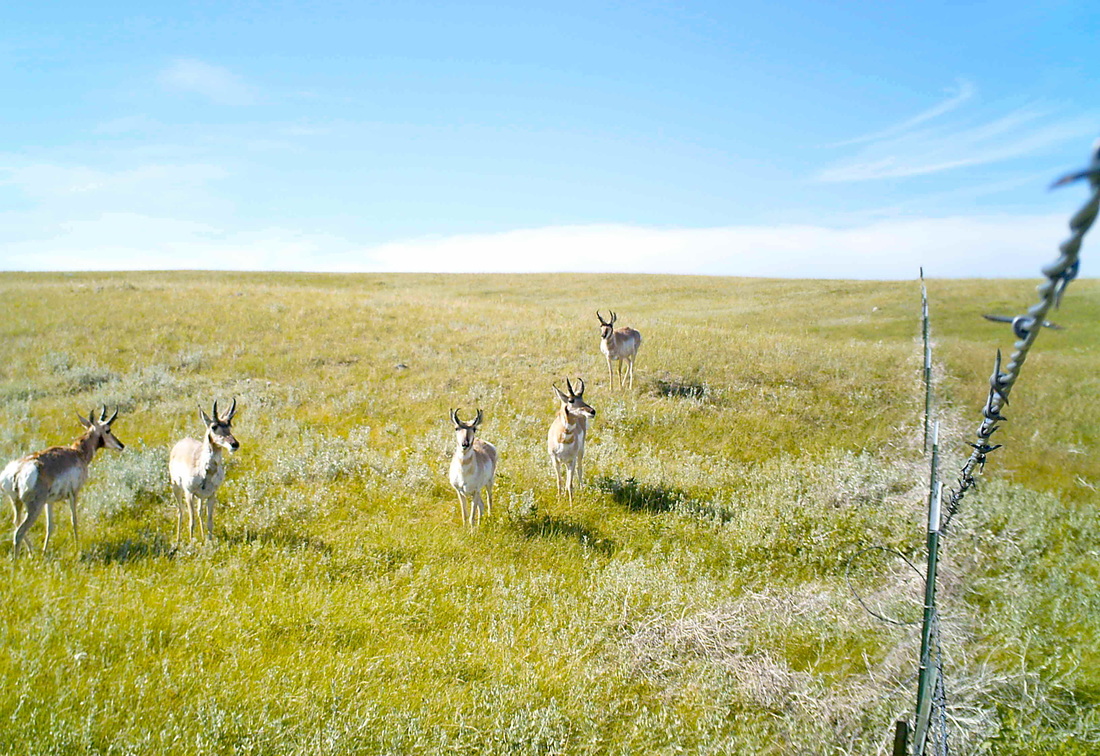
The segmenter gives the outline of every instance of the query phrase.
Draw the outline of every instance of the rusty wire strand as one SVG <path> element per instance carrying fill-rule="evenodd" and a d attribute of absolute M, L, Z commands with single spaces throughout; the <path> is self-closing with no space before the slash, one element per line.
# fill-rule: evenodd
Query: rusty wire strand
<path fill-rule="evenodd" d="M 1079 255 L 1081 243 L 1097 216 L 1100 205 L 1100 141 L 1093 148 L 1092 161 L 1086 169 L 1068 174 L 1054 183 L 1052 189 L 1082 179 L 1088 179 L 1092 195 L 1068 222 L 1072 234 L 1059 246 L 1060 256 L 1041 270 L 1047 280 L 1036 288 L 1041 300 L 1024 314 L 1008 318 L 1017 339 L 1008 363 L 1002 367 L 1002 353 L 997 351 L 988 397 L 982 412 L 983 418 L 976 432 L 977 442 L 968 444 L 973 450 L 961 470 L 955 486 L 950 491 L 945 504 L 945 516 L 942 527 L 946 529 L 968 491 L 976 482 L 975 475 L 982 473 L 988 455 L 1001 446 L 991 443 L 991 438 L 1005 420 L 1002 410 L 1008 405 L 1009 396 L 1030 349 L 1044 326 L 1051 327 L 1046 318 L 1049 310 L 1058 308 L 1066 288 L 1077 276 L 1080 264 Z"/>

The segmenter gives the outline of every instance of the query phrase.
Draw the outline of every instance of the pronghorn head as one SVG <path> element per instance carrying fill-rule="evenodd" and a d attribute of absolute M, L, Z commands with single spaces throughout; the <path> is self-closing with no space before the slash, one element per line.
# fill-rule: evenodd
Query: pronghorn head
<path fill-rule="evenodd" d="M 483 415 L 479 407 L 475 419 L 470 423 L 465 423 L 460 420 L 457 410 L 451 410 L 451 418 L 454 424 L 456 433 L 456 438 L 459 445 L 463 450 L 469 449 L 473 443 L 475 434 L 481 423 Z"/>
<path fill-rule="evenodd" d="M 102 406 L 99 420 L 95 420 L 94 409 L 87 418 L 77 415 L 82 425 L 94 439 L 94 449 L 105 447 L 121 451 L 126 446 L 114 436 L 111 429 L 111 425 L 118 416 L 118 409 L 108 419 L 106 407 Z"/>
<path fill-rule="evenodd" d="M 581 415 L 590 418 L 594 418 L 596 413 L 595 409 L 590 406 L 583 400 L 583 396 L 585 389 L 584 379 L 578 378 L 578 382 L 579 390 L 575 390 L 569 379 L 566 379 L 568 394 L 562 391 L 553 383 L 554 390 L 562 403 L 563 407 L 568 414 Z"/>
<path fill-rule="evenodd" d="M 231 452 L 236 451 L 239 447 L 239 443 L 232 434 L 231 422 L 236 410 L 236 399 L 234 398 L 228 412 L 223 416 L 219 414 L 217 401 L 215 400 L 213 406 L 213 417 L 207 415 L 200 406 L 200 415 L 207 429 L 207 436 L 213 444 L 221 447 Z"/>
<path fill-rule="evenodd" d="M 598 309 L 596 313 L 601 325 L 601 339 L 607 339 L 613 331 L 613 324 L 617 321 L 617 316 L 614 312 L 609 310 L 611 320 L 604 321 Z"/>

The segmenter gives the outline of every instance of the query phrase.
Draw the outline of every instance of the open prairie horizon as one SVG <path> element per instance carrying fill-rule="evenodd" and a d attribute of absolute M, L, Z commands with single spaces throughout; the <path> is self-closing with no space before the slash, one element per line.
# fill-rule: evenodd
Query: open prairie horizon
<path fill-rule="evenodd" d="M 921 448 L 922 399 L 919 283 L 591 274 L 0 273 L 0 462 L 77 437 L 76 413 L 104 405 L 121 411 L 113 429 L 127 449 L 99 451 L 81 498 L 80 554 L 61 505 L 50 552 L 11 558 L 10 530 L 0 546 L 9 573 L 0 624 L 0 751 L 14 753 L 389 754 L 888 753 L 894 720 L 912 714 L 920 627 L 882 624 L 863 611 L 851 588 L 884 613 L 909 621 L 920 615 L 919 581 L 899 558 L 849 559 L 866 546 L 884 546 L 922 562 L 928 465 Z M 1100 747 L 1100 605 L 1096 484 L 1100 483 L 1100 281 L 1074 281 L 1054 318 L 1066 330 L 1043 333 L 1026 364 L 980 487 L 966 498 L 943 547 L 944 656 L 953 753 L 1087 754 Z M 944 477 L 949 486 L 978 424 L 996 349 L 1011 350 L 1011 330 L 980 315 L 1021 313 L 1034 302 L 1036 280 L 932 280 L 929 290 Z M 199 409 L 236 397 L 238 441 L 219 497 L 214 544 L 173 548 L 176 517 L 167 478 L 167 452 L 179 438 L 200 435 Z M 449 410 L 485 411 L 481 432 L 500 452 L 493 513 L 476 532 L 463 528 L 446 470 L 454 446 Z M 544 439 L 557 404 L 550 384 L 581 376 L 597 415 L 590 424 L 584 484 L 572 505 L 556 496 Z M 595 310 L 612 310 L 643 335 L 633 391 L 610 390 Z"/>

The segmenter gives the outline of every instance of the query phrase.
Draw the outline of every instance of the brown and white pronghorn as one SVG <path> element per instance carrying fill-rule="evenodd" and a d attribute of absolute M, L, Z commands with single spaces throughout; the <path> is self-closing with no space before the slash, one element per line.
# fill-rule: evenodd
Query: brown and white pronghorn
<path fill-rule="evenodd" d="M 619 388 L 624 385 L 623 362 L 626 362 L 629 379 L 629 388 L 633 388 L 634 361 L 642 342 L 641 334 L 637 330 L 627 327 L 614 329 L 613 326 L 617 319 L 617 315 L 610 310 L 610 320 L 605 322 L 597 309 L 596 313 L 601 326 L 601 350 L 606 357 L 609 373 L 609 384 L 614 387 L 614 375 L 612 371 L 612 361 L 618 361 Z"/>
<path fill-rule="evenodd" d="M 572 504 L 574 486 L 583 482 L 583 455 L 588 419 L 595 417 L 596 411 L 583 400 L 585 385 L 583 379 L 578 378 L 579 391 L 575 390 L 567 378 L 568 396 L 555 385 L 553 387 L 561 403 L 560 407 L 549 429 L 547 444 L 554 472 L 559 497 L 562 489 L 561 468 L 565 468 L 565 481 L 570 503 Z"/>
<path fill-rule="evenodd" d="M 490 513 L 492 501 L 492 488 L 498 457 L 496 448 L 490 443 L 474 437 L 483 419 L 482 409 L 478 409 L 475 419 L 470 424 L 460 421 L 457 410 L 451 410 L 451 419 L 455 427 L 456 437 L 456 446 L 449 469 L 449 479 L 458 496 L 463 523 L 472 527 L 478 524 L 482 516 Z M 483 501 L 482 489 L 486 493 Z"/>
<path fill-rule="evenodd" d="M 98 449 L 106 447 L 122 451 L 125 445 L 112 435 L 111 425 L 118 415 L 117 409 L 108 419 L 105 406 L 98 420 L 94 419 L 94 411 L 86 418 L 77 416 L 86 431 L 69 446 L 54 446 L 12 461 L 0 473 L 0 488 L 10 499 L 14 512 L 13 555 L 18 558 L 20 547 L 42 510 L 46 510 L 46 537 L 43 547 L 43 554 L 47 551 L 53 528 L 52 504 L 65 498 L 69 501 L 76 551 L 80 554 L 77 508 L 77 497 L 87 478 L 89 465 Z"/>
<path fill-rule="evenodd" d="M 171 485 L 178 505 L 176 545 L 180 544 L 183 519 L 185 508 L 188 514 L 189 540 L 193 539 L 196 518 L 199 524 L 200 538 L 213 540 L 213 520 L 217 489 L 225 479 L 225 468 L 222 458 L 223 449 L 234 453 L 239 447 L 239 443 L 232 434 L 231 423 L 236 411 L 236 398 L 224 416 L 219 415 L 217 401 L 213 405 L 213 417 L 209 416 L 200 408 L 200 415 L 206 429 L 202 442 L 189 437 L 182 439 L 171 450 L 169 464 Z M 203 519 L 204 509 L 206 520 L 205 534 L 203 530 Z"/>

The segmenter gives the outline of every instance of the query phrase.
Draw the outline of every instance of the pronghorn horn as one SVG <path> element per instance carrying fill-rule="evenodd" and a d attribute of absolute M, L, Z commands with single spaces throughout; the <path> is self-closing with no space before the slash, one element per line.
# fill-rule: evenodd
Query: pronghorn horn
<path fill-rule="evenodd" d="M 109 426 L 117 418 L 119 411 L 117 407 L 114 412 L 103 424 Z"/>
<path fill-rule="evenodd" d="M 596 312 L 599 321 L 600 321 L 601 325 L 608 325 L 608 323 L 604 321 L 598 309 Z"/>
<path fill-rule="evenodd" d="M 218 411 L 218 403 L 216 399 L 213 404 L 213 419 L 216 421 L 220 421 L 220 417 Z"/>
<path fill-rule="evenodd" d="M 578 377 L 578 383 L 580 390 L 576 392 L 576 396 L 580 397 L 583 396 L 585 390 L 585 386 L 584 382 L 582 378 Z"/>
<path fill-rule="evenodd" d="M 471 425 L 475 428 L 479 426 L 482 420 L 482 410 L 478 407 L 476 417 Z"/>
<path fill-rule="evenodd" d="M 102 405 L 101 412 L 99 422 L 102 423 L 106 420 L 107 416 L 107 409 L 105 405 Z"/>
<path fill-rule="evenodd" d="M 457 409 L 451 409 L 451 418 L 456 427 L 460 427 L 462 424 L 459 418 Z"/>
<path fill-rule="evenodd" d="M 235 414 L 236 410 L 236 398 L 234 397 L 230 408 L 223 420 L 224 423 L 229 424 Z"/>
<path fill-rule="evenodd" d="M 617 320 L 617 316 L 613 311 L 609 311 L 611 316 L 611 321 L 610 319 L 609 325 L 613 325 L 616 321 Z"/>
<path fill-rule="evenodd" d="M 576 397 L 576 393 L 569 379 L 566 378 L 567 387 L 569 390 L 570 398 Z"/>

